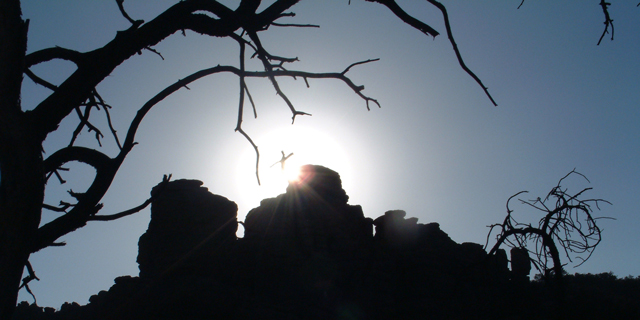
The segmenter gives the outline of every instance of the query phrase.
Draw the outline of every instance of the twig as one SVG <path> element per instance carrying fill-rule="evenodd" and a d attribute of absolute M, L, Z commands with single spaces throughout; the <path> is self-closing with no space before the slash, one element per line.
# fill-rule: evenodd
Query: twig
<path fill-rule="evenodd" d="M 260 154 L 257 146 L 246 132 L 242 129 L 236 129 L 236 131 L 243 135 L 252 146 L 254 148 L 256 155 L 256 176 L 258 184 L 259 185 L 261 185 L 259 174 L 259 170 L 258 165 L 259 167 Z"/>
<path fill-rule="evenodd" d="M 254 114 L 254 118 L 257 119 L 257 113 L 256 106 L 249 91 L 248 87 L 245 82 L 244 85 L 244 87 L 248 98 L 252 106 L 252 109 Z"/>
<path fill-rule="evenodd" d="M 320 28 L 320 26 L 319 25 L 307 24 L 282 24 L 274 22 L 272 22 L 271 25 L 281 27 L 307 27 L 316 28 Z"/>
<path fill-rule="evenodd" d="M 355 66 L 372 62 L 375 62 L 381 60 L 378 58 L 374 58 L 376 59 L 370 59 L 363 61 L 353 63 L 346 68 L 345 69 L 342 73 L 343 75 L 347 73 L 351 68 Z"/>
<path fill-rule="evenodd" d="M 438 8 L 442 12 L 444 19 L 447 34 L 451 44 L 453 48 L 459 63 L 463 70 L 473 78 L 481 87 L 484 91 L 487 96 L 496 107 L 497 104 L 492 97 L 488 91 L 488 88 L 484 86 L 482 82 L 466 65 L 463 60 L 460 52 L 455 41 L 452 33 L 449 19 L 448 14 L 445 7 L 439 2 L 435 0 L 427 0 L 432 4 Z"/>
<path fill-rule="evenodd" d="M 245 67 L 245 41 L 238 41 L 240 48 L 239 58 L 240 70 L 241 74 L 239 77 L 240 85 L 239 102 L 237 122 L 236 126 L 235 131 L 241 133 L 254 149 L 256 154 L 256 167 L 255 171 L 258 184 L 260 186 L 259 169 L 259 159 L 260 157 L 258 148 L 255 144 L 251 138 L 242 128 L 243 115 L 244 103 L 244 97 L 246 92 L 248 94 L 244 77 Z M 253 105 L 254 114 L 257 118 L 257 114 L 252 100 L 251 98 L 252 107 Z"/>
<path fill-rule="evenodd" d="M 45 210 L 46 209 L 57 212 L 67 212 L 66 210 L 70 207 L 75 206 L 71 204 L 66 202 L 60 201 L 60 206 L 62 207 L 57 207 L 49 205 L 43 203 L 42 206 Z"/>
<path fill-rule="evenodd" d="M 87 221 L 110 221 L 118 219 L 138 212 L 144 209 L 156 199 L 166 188 L 171 178 L 171 174 L 167 175 L 164 175 L 163 180 L 160 185 L 160 187 L 153 195 L 140 205 L 136 207 L 126 210 L 116 214 L 106 215 L 95 215 L 87 217 Z"/>
<path fill-rule="evenodd" d="M 165 60 L 161 53 L 149 46 L 145 47 L 144 49 L 152 52 L 159 56 L 162 60 Z"/>
<path fill-rule="evenodd" d="M 604 20 L 605 27 L 603 32 L 597 44 L 598 45 L 600 44 L 603 38 L 608 32 L 609 24 L 611 27 L 611 41 L 615 40 L 614 39 L 614 28 L 613 21 L 610 17 L 608 10 L 608 6 L 612 5 L 604 0 L 601 0 L 600 4 L 599 4 L 602 8 L 603 12 L 605 16 L 605 22 Z"/>
<path fill-rule="evenodd" d="M 282 62 L 292 62 L 297 60 L 297 58 L 294 59 L 290 58 L 284 58 L 273 56 L 267 53 L 267 51 L 263 48 L 259 38 L 255 32 L 248 32 L 249 36 L 256 45 L 258 49 L 257 54 L 258 54 L 258 58 L 262 61 L 269 78 L 276 92 L 283 100 L 288 106 L 292 113 L 292 125 L 295 121 L 296 116 L 301 115 L 307 115 L 311 116 L 311 114 L 304 112 L 296 110 L 292 103 L 287 96 L 281 89 L 277 81 L 273 75 L 273 67 L 268 60 L 278 60 Z"/>
<path fill-rule="evenodd" d="M 96 90 L 94 90 L 93 94 L 98 100 L 100 105 L 102 105 L 105 112 L 109 128 L 119 149 L 121 150 L 122 148 L 116 131 L 112 123 L 109 111 L 112 107 L 109 105 L 105 103 L 105 102 Z"/>
<path fill-rule="evenodd" d="M 26 266 L 28 273 L 28 275 L 24 278 L 22 280 L 22 285 L 18 288 L 20 289 L 24 287 L 31 296 L 33 297 L 34 301 L 34 305 L 37 305 L 37 301 L 35 296 L 27 284 L 33 280 L 35 280 L 39 281 L 40 279 L 36 276 L 32 266 L 29 261 L 26 262 Z"/>
<path fill-rule="evenodd" d="M 63 179 L 58 171 L 59 170 L 66 171 L 70 171 L 68 170 L 70 169 L 66 168 L 59 167 L 54 170 L 50 172 L 49 173 L 46 177 L 46 182 L 51 176 L 51 175 L 55 174 L 61 184 L 65 184 L 66 182 L 67 181 Z"/>
<path fill-rule="evenodd" d="M 123 4 L 124 0 L 116 0 L 116 2 L 122 15 L 134 26 L 137 27 L 143 23 L 145 22 L 142 20 L 133 20 L 126 12 L 123 6 Z"/>
<path fill-rule="evenodd" d="M 31 70 L 27 69 L 25 69 L 24 73 L 35 83 L 43 86 L 53 91 L 57 90 L 59 88 L 34 74 Z"/>
<path fill-rule="evenodd" d="M 98 142 L 99 146 L 102 146 L 100 139 L 103 135 L 99 129 L 89 122 L 89 117 L 92 106 L 97 106 L 95 99 L 92 95 L 89 99 L 91 102 L 85 105 L 85 113 L 83 114 L 77 106 L 75 109 L 77 114 L 80 120 L 80 122 L 77 127 L 72 136 L 69 146 L 73 146 L 74 143 L 77 137 L 80 133 L 84 126 L 88 126 L 88 132 L 95 131 L 95 137 Z"/>

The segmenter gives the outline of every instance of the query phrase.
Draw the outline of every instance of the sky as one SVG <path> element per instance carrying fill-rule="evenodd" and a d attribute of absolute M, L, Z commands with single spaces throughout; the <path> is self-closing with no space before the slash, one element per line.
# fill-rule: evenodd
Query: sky
<path fill-rule="evenodd" d="M 454 241 L 485 243 L 489 225 L 504 220 L 506 199 L 523 189 L 531 192 L 522 199 L 542 198 L 566 174 L 574 168 L 589 178 L 590 183 L 577 177 L 566 180 L 570 192 L 592 187 L 587 196 L 611 201 L 594 214 L 617 219 L 599 221 L 604 239 L 588 262 L 577 268 L 570 262 L 566 271 L 585 273 L 612 272 L 619 276 L 640 275 L 638 192 L 640 188 L 640 23 L 640 10 L 633 1 L 611 1 L 610 13 L 615 23 L 615 41 L 607 37 L 597 46 L 605 21 L 598 1 L 527 1 L 517 10 L 520 1 L 442 1 L 448 10 L 454 36 L 467 65 L 481 78 L 498 104 L 495 108 L 478 85 L 461 69 L 446 35 L 441 13 L 425 1 L 397 1 L 406 11 L 443 33 L 434 39 L 404 24 L 385 7 L 359 0 L 302 1 L 291 10 L 298 15 L 281 22 L 319 24 L 320 28 L 271 28 L 262 34 L 262 43 L 274 55 L 300 58 L 287 69 L 321 72 L 341 71 L 353 62 L 377 58 L 381 60 L 352 68 L 348 74 L 355 83 L 366 87 L 363 93 L 381 102 L 367 111 L 366 103 L 338 80 L 309 80 L 309 89 L 302 80 L 282 79 L 280 85 L 296 107 L 313 115 L 298 118 L 292 126 L 290 112 L 266 79 L 249 79 L 248 85 L 257 107 L 256 120 L 247 107 L 242 128 L 257 141 L 261 154 L 262 187 L 255 182 L 253 149 L 235 129 L 238 104 L 238 79 L 230 75 L 216 75 L 200 80 L 157 104 L 144 120 L 135 139 L 139 143 L 128 156 L 104 199 L 101 214 L 117 213 L 143 203 L 164 174 L 172 174 L 174 179 L 199 179 L 211 191 L 238 203 L 240 221 L 261 199 L 283 193 L 286 186 L 277 167 L 268 167 L 281 158 L 281 152 L 292 153 L 291 162 L 320 164 L 340 172 L 351 205 L 361 205 L 366 216 L 376 218 L 388 210 L 402 209 L 421 223 L 438 222 Z M 30 283 L 39 305 L 58 308 L 65 300 L 86 304 L 91 295 L 108 289 L 119 275 L 137 276 L 137 241 L 149 225 L 150 208 L 114 222 L 93 222 L 61 239 L 67 246 L 49 248 L 33 254 L 30 260 L 40 281 Z M 165 59 L 147 50 L 125 62 L 98 86 L 98 91 L 112 107 L 111 114 L 121 140 L 138 108 L 166 86 L 198 70 L 218 65 L 238 65 L 238 46 L 233 40 L 208 38 L 191 32 L 173 35 L 155 47 Z M 119 13 L 115 1 L 59 1 L 23 0 L 23 18 L 30 19 L 28 53 L 56 45 L 84 52 L 101 47 L 130 25 Z M 95 172 L 84 165 L 70 164 L 63 186 L 53 177 L 47 185 L 46 204 L 70 200 L 65 190 L 83 191 Z M 130 17 L 149 21 L 177 1 L 125 1 Z M 71 115 L 44 143 L 45 156 L 68 144 L 78 119 Z M 68 62 L 54 61 L 31 69 L 52 83 L 59 83 L 74 70 Z M 22 101 L 25 111 L 33 108 L 49 93 L 26 78 L 23 83 Z M 113 157 L 117 152 L 115 144 L 107 134 L 100 148 L 91 132 L 82 132 L 77 144 L 97 148 Z M 512 205 L 519 221 L 535 223 L 540 217 L 527 207 Z M 95 124 L 108 133 L 104 115 L 93 111 Z M 43 224 L 55 218 L 57 213 L 43 211 Z M 23 289 L 18 300 L 34 301 Z M 259 71 L 260 65 L 253 59 L 247 66 Z M 232 7 L 234 1 L 222 1 Z"/>

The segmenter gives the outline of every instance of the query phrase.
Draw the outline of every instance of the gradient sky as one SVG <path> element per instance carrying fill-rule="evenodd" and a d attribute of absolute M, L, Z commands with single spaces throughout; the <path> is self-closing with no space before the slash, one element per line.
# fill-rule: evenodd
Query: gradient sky
<path fill-rule="evenodd" d="M 494 108 L 477 84 L 460 68 L 445 34 L 432 39 L 404 24 L 382 6 L 358 0 L 303 1 L 292 10 L 298 15 L 287 22 L 320 24 L 321 29 L 273 27 L 262 34 L 263 44 L 274 55 L 300 57 L 289 69 L 323 72 L 341 71 L 352 62 L 378 57 L 380 61 L 353 68 L 348 74 L 358 84 L 366 85 L 363 93 L 379 100 L 383 108 L 366 111 L 365 102 L 337 80 L 310 80 L 309 90 L 302 80 L 283 79 L 280 84 L 298 109 L 314 115 L 298 118 L 292 128 L 289 110 L 265 79 L 251 79 L 248 84 L 257 105 L 258 119 L 246 112 L 244 128 L 260 145 L 265 186 L 257 187 L 253 170 L 253 149 L 235 130 L 239 81 L 231 75 L 217 75 L 200 80 L 155 106 L 142 123 L 137 135 L 138 144 L 131 152 L 104 199 L 103 214 L 120 212 L 143 202 L 164 174 L 172 173 L 174 178 L 201 179 L 209 190 L 237 202 L 240 220 L 266 196 L 274 196 L 285 190 L 268 176 L 278 175 L 268 166 L 280 158 L 280 151 L 294 152 L 296 161 L 325 165 L 340 172 L 351 203 L 362 205 L 365 215 L 374 218 L 391 209 L 403 209 L 422 223 L 435 222 L 457 242 L 485 243 L 489 225 L 504 219 L 506 199 L 520 190 L 530 190 L 529 199 L 543 196 L 573 167 L 591 180 L 569 179 L 569 191 L 593 186 L 588 196 L 612 201 L 595 214 L 618 219 L 600 221 L 604 240 L 587 263 L 576 269 L 567 265 L 567 272 L 594 273 L 613 271 L 617 276 L 640 275 L 638 192 L 640 188 L 640 10 L 633 1 L 613 1 L 610 11 L 615 24 L 615 41 L 605 38 L 600 46 L 595 46 L 603 29 L 604 14 L 596 1 L 528 1 L 518 10 L 519 1 L 442 1 L 448 8 L 454 35 L 467 65 L 482 79 L 500 106 Z M 40 305 L 58 307 L 66 300 L 87 304 L 89 296 L 108 289 L 118 275 L 137 275 L 137 240 L 149 225 L 148 209 L 114 222 L 95 222 L 62 238 L 68 246 L 50 248 L 32 255 L 31 262 L 41 281 L 30 283 Z M 207 38 L 188 31 L 186 38 L 177 33 L 156 47 L 166 60 L 147 50 L 125 62 L 97 88 L 113 109 L 111 113 L 121 138 L 138 108 L 163 88 L 195 71 L 220 64 L 237 65 L 238 45 L 232 40 Z M 130 25 L 119 13 L 115 1 L 59 1 L 23 0 L 23 17 L 30 20 L 28 53 L 56 45 L 80 51 L 98 49 Z M 45 201 L 50 204 L 69 199 L 65 191 L 86 189 L 94 171 L 81 165 L 70 165 L 71 172 L 63 174 L 68 183 L 61 186 L 53 177 L 49 182 Z M 425 1 L 398 1 L 404 9 L 444 33 L 440 12 Z M 149 21 L 177 1 L 125 1 L 130 16 Z M 46 156 L 67 144 L 78 121 L 72 115 L 45 143 Z M 71 64 L 57 61 L 34 68 L 35 73 L 57 84 L 73 71 Z M 31 109 L 48 94 L 25 78 L 23 86 L 23 109 Z M 522 222 L 535 222 L 540 217 L 521 205 L 512 207 Z M 92 133 L 83 132 L 78 143 L 98 148 Z M 113 140 L 106 137 L 101 150 L 113 156 L 117 152 Z M 103 115 L 94 111 L 94 122 L 107 132 Z M 56 217 L 55 213 L 44 211 L 43 223 Z M 33 301 L 23 289 L 19 300 Z M 260 69 L 255 60 L 248 67 Z"/>

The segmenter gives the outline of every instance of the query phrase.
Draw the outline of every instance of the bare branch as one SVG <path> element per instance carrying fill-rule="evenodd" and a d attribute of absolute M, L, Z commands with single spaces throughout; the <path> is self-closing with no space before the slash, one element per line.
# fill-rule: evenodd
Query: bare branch
<path fill-rule="evenodd" d="M 34 74 L 31 70 L 27 69 L 25 69 L 24 73 L 35 83 L 43 86 L 53 91 L 57 90 L 59 88 L 58 87 L 43 79 Z"/>
<path fill-rule="evenodd" d="M 297 15 L 293 12 L 287 12 L 280 14 L 281 15 L 277 18 L 286 17 L 294 17 Z"/>
<path fill-rule="evenodd" d="M 66 243 L 64 242 L 54 242 L 48 245 L 50 247 L 59 247 L 66 246 Z"/>
<path fill-rule="evenodd" d="M 109 105 L 105 103 L 105 102 L 96 90 L 94 90 L 93 95 L 98 101 L 98 105 L 102 106 L 106 116 L 109 128 L 119 149 L 121 150 L 122 148 L 119 139 L 117 135 L 117 132 L 113 126 L 110 115 L 109 111 L 112 107 Z"/>
<path fill-rule="evenodd" d="M 145 202 L 138 206 L 133 208 L 116 214 L 108 215 L 98 215 L 90 216 L 86 219 L 89 221 L 110 221 L 118 219 L 138 212 L 145 208 L 152 202 L 151 198 L 150 198 L 145 201 Z"/>
<path fill-rule="evenodd" d="M 258 49 L 256 53 L 258 54 L 258 58 L 262 61 L 266 71 L 269 79 L 276 92 L 283 100 L 288 106 L 292 113 L 292 125 L 295 121 L 296 116 L 301 115 L 311 115 L 311 114 L 296 110 L 292 103 L 286 95 L 281 89 L 276 79 L 273 75 L 273 66 L 269 63 L 268 59 L 274 59 L 279 60 L 282 62 L 292 62 L 296 60 L 282 58 L 269 55 L 266 50 L 262 46 L 260 40 L 256 33 L 252 32 L 248 32 L 249 36 L 253 41 Z"/>
<path fill-rule="evenodd" d="M 435 0 L 426 0 L 436 7 L 442 12 L 448 38 L 452 46 L 458 60 L 459 64 L 463 70 L 473 78 L 481 87 L 487 96 L 496 107 L 497 104 L 489 93 L 487 87 L 485 87 L 481 80 L 467 67 L 463 60 L 452 33 L 448 14 L 445 7 L 439 2 Z M 387 6 L 396 16 L 409 25 L 430 36 L 436 37 L 439 33 L 435 30 L 421 21 L 409 15 L 397 4 L 395 0 L 365 0 L 371 2 L 376 2 Z"/>
<path fill-rule="evenodd" d="M 376 59 L 370 59 L 363 61 L 353 63 L 346 68 L 345 69 L 342 73 L 343 75 L 347 73 L 351 68 L 357 65 L 365 64 L 371 62 L 375 62 L 381 60 L 378 58 L 374 58 Z"/>
<path fill-rule="evenodd" d="M 50 177 L 54 174 L 55 174 L 61 184 L 67 183 L 66 182 L 62 177 L 58 171 L 60 170 L 63 171 L 70 171 L 68 170 L 70 169 L 66 168 L 59 167 L 54 170 L 49 172 L 46 177 L 45 181 L 48 181 Z"/>
<path fill-rule="evenodd" d="M 96 105 L 95 98 L 92 96 L 89 103 L 85 106 L 85 110 L 84 114 L 81 112 L 79 107 L 75 108 L 77 114 L 80 120 L 79 124 L 73 133 L 69 146 L 73 145 L 77 137 L 81 132 L 84 126 L 88 126 L 88 132 L 95 131 L 95 137 L 99 145 L 102 146 L 100 139 L 104 136 L 99 129 L 89 122 L 89 119 L 91 108 Z"/>
<path fill-rule="evenodd" d="M 54 47 L 37 51 L 29 54 L 25 56 L 25 68 L 29 68 L 34 65 L 45 62 L 55 59 L 60 59 L 70 61 L 77 65 L 81 65 L 85 60 L 83 54 L 74 50 L 58 47 Z"/>
<path fill-rule="evenodd" d="M 615 40 L 614 39 L 614 28 L 613 21 L 610 17 L 608 10 L 608 6 L 612 5 L 604 0 L 601 0 L 599 5 L 601 6 L 605 17 L 605 22 L 604 20 L 605 27 L 603 32 L 597 44 L 598 45 L 599 45 L 604 37 L 608 32 L 608 29 L 610 25 L 611 27 L 611 41 Z"/>
<path fill-rule="evenodd" d="M 290 157 L 294 155 L 294 153 L 290 153 L 290 154 L 285 156 L 285 152 L 283 151 L 281 151 L 282 157 L 281 155 L 281 159 L 270 166 L 270 168 L 274 167 L 275 165 L 280 164 L 281 165 L 281 169 L 284 171 L 286 162 Z"/>
<path fill-rule="evenodd" d="M 60 207 L 57 207 L 45 204 L 42 205 L 43 208 L 46 209 L 56 212 L 65 212 L 66 214 L 68 208 L 73 206 L 72 204 L 62 201 L 60 201 Z"/>
<path fill-rule="evenodd" d="M 164 175 L 163 180 L 160 185 L 160 188 L 153 195 L 140 205 L 136 207 L 121 212 L 116 214 L 108 215 L 97 215 L 89 216 L 87 220 L 90 221 L 110 221 L 118 219 L 138 212 L 144 209 L 156 199 L 165 189 L 169 182 L 171 178 L 171 174 L 167 175 Z"/>
<path fill-rule="evenodd" d="M 109 165 L 109 163 L 112 159 L 97 150 L 78 146 L 71 146 L 58 150 L 46 159 L 44 160 L 43 165 L 46 174 L 55 170 L 60 170 L 62 165 L 65 163 L 75 161 L 85 163 L 93 167 L 97 170 L 100 170 Z"/>
<path fill-rule="evenodd" d="M 259 171 L 258 167 L 260 158 L 258 147 L 253 141 L 247 133 L 242 129 L 237 129 L 236 131 L 243 135 L 252 146 L 254 149 L 256 153 L 256 175 L 257 181 L 259 185 L 261 184 L 259 175 Z"/>
<path fill-rule="evenodd" d="M 34 301 L 34 305 L 37 305 L 37 301 L 35 296 L 27 284 L 33 280 L 37 280 L 38 281 L 40 280 L 36 275 L 34 271 L 32 266 L 29 261 L 26 262 L 26 266 L 28 273 L 28 275 L 24 278 L 22 279 L 22 283 L 20 287 L 18 288 L 20 289 L 24 287 L 31 296 L 33 297 Z"/>
<path fill-rule="evenodd" d="M 371 2 L 376 2 L 386 6 L 399 18 L 406 23 L 422 32 L 427 35 L 434 37 L 434 38 L 440 34 L 437 31 L 428 25 L 406 13 L 396 2 L 395 0 L 365 0 Z"/>
<path fill-rule="evenodd" d="M 142 20 L 133 20 L 126 12 L 123 5 L 124 0 L 116 0 L 116 2 L 122 15 L 134 26 L 137 27 L 143 23 L 145 22 Z"/>
<path fill-rule="evenodd" d="M 161 53 L 149 46 L 145 47 L 144 49 L 152 52 L 159 56 L 162 60 L 165 60 Z"/>
<path fill-rule="evenodd" d="M 245 93 L 249 94 L 246 86 L 244 74 L 245 72 L 245 48 L 246 42 L 241 39 L 237 39 L 240 46 L 239 60 L 241 76 L 240 74 L 239 78 L 240 86 L 239 101 L 237 123 L 235 130 L 236 132 L 240 132 L 253 147 L 256 153 L 256 167 L 255 171 L 258 184 L 260 186 L 259 169 L 259 160 L 260 156 L 259 153 L 258 148 L 247 133 L 242 129 L 243 114 L 244 106 L 244 99 Z M 251 98 L 251 102 L 254 111 L 254 115 L 257 117 L 255 106 Z"/>
<path fill-rule="evenodd" d="M 313 28 L 317 28 L 321 27 L 319 25 L 307 24 L 282 24 L 274 22 L 270 25 L 281 27 L 301 27 L 305 28 L 308 27 Z"/>
<path fill-rule="evenodd" d="M 254 118 L 257 118 L 257 113 L 256 106 L 249 91 L 248 87 L 245 82 L 245 89 L 247 96 L 248 97 L 250 102 L 252 106 L 252 109 L 254 114 Z"/>
<path fill-rule="evenodd" d="M 492 97 L 488 91 L 488 88 L 484 86 L 482 82 L 466 65 L 463 60 L 460 52 L 455 41 L 452 33 L 449 19 L 448 14 L 445 7 L 439 2 L 435 0 L 426 0 L 435 6 L 442 12 L 443 16 L 448 37 L 453 48 L 459 63 L 463 70 L 473 78 L 481 87 L 487 96 L 496 107 L 497 104 Z"/>

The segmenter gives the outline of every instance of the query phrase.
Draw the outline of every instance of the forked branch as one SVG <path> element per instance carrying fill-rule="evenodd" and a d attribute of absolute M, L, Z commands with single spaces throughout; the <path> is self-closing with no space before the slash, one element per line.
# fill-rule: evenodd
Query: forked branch
<path fill-rule="evenodd" d="M 599 45 L 606 34 L 609 33 L 608 29 L 610 25 L 611 27 L 611 39 L 613 42 L 614 38 L 614 28 L 613 21 L 610 16 L 608 11 L 608 7 L 612 4 L 603 0 L 601 0 L 599 5 L 600 5 L 603 11 L 605 18 L 605 22 L 604 20 L 605 27 L 601 36 L 597 44 L 598 45 Z"/>

